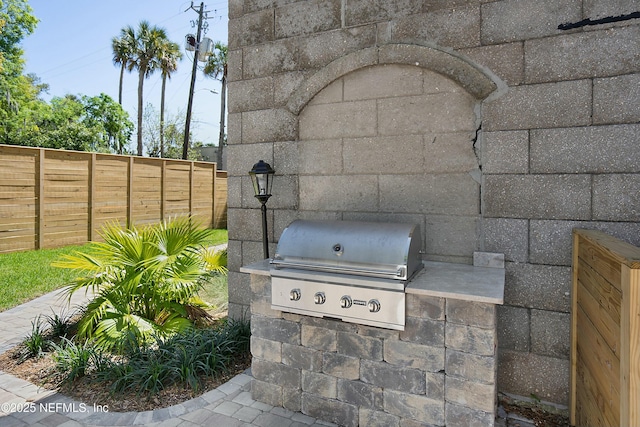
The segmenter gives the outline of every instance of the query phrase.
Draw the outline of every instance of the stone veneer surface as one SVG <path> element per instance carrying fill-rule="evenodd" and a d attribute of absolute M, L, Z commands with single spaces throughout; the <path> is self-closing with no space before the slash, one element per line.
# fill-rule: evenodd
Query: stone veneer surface
<path fill-rule="evenodd" d="M 455 426 L 492 426 L 496 415 L 497 340 L 496 323 L 496 302 L 476 301 L 473 295 L 457 293 L 455 298 L 426 295 L 429 291 L 408 289 L 406 305 L 407 314 L 405 331 L 396 331 L 276 311 L 270 308 L 271 280 L 266 269 L 247 267 L 242 271 L 251 272 L 252 306 L 252 371 L 254 379 L 252 389 L 254 399 L 345 426 L 389 426 L 412 425 Z M 504 279 L 495 284 L 499 294 L 504 288 Z M 474 267 L 462 266 L 473 272 Z"/>

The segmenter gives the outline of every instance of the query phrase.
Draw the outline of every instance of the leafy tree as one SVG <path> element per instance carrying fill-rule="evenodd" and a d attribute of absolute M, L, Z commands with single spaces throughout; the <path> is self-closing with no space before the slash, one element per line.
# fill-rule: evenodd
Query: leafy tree
<path fill-rule="evenodd" d="M 161 157 L 175 159 L 182 159 L 182 142 L 184 134 L 185 114 L 182 110 L 173 115 L 167 116 L 164 121 L 163 131 L 164 143 L 164 154 L 161 156 L 160 127 L 159 113 L 151 104 L 147 104 L 144 113 L 143 127 L 144 129 L 144 144 L 146 148 L 146 153 L 151 157 Z M 198 154 L 197 150 L 190 150 L 187 157 L 191 160 L 198 160 Z M 199 141 L 192 148 L 202 145 Z"/>
<path fill-rule="evenodd" d="M 98 347 L 108 350 L 122 351 L 130 342 L 151 343 L 156 339 L 189 329 L 196 319 L 207 314 L 201 308 L 206 305 L 197 297 L 197 293 L 210 276 L 211 271 L 225 272 L 226 268 L 221 264 L 224 254 L 211 248 L 212 230 L 198 227 L 190 217 L 181 217 L 152 227 L 123 229 L 116 224 L 107 225 L 102 232 L 103 242 L 93 242 L 91 252 L 70 254 L 54 265 L 59 267 L 76 269 L 82 275 L 65 289 L 69 297 L 78 291 L 93 290 L 93 297 L 88 303 L 78 324 L 78 337 L 93 339 Z"/>
<path fill-rule="evenodd" d="M 31 102 L 26 108 L 22 108 L 16 115 L 15 125 L 8 129 L 8 144 L 82 151 L 113 152 L 124 153 L 133 129 L 133 123 L 128 119 L 128 115 L 118 104 L 105 94 L 95 97 L 68 95 L 64 97 L 54 97 L 49 104 L 39 101 Z"/>
<path fill-rule="evenodd" d="M 21 40 L 32 33 L 36 26 L 38 21 L 32 13 L 33 12 L 27 0 L 0 0 L 0 70 L 3 78 L 9 76 L 16 78 L 21 75 L 24 67 L 23 52 L 20 46 Z"/>
<path fill-rule="evenodd" d="M 217 161 L 218 165 L 222 165 L 223 152 L 223 148 L 226 142 L 224 128 L 225 130 L 226 97 L 227 75 L 227 57 L 228 47 L 220 42 L 215 42 L 214 47 L 214 52 L 209 58 L 207 63 L 204 68 L 204 73 L 205 75 L 221 81 L 221 104 L 220 129 L 217 156 Z"/>
<path fill-rule="evenodd" d="M 110 98 L 103 94 L 97 97 L 68 95 L 62 98 L 56 97 L 48 104 L 39 97 L 48 90 L 48 85 L 42 83 L 36 75 L 23 75 L 24 64 L 23 53 L 19 42 L 34 31 L 37 22 L 26 0 L 0 0 L 0 143 L 50 148 L 123 153 L 132 133 L 133 125 L 129 120 L 126 112 Z"/>
<path fill-rule="evenodd" d="M 99 130 L 92 126 L 88 126 L 82 120 L 85 110 L 80 98 L 73 95 L 67 95 L 64 97 L 54 97 L 51 101 L 51 115 L 44 118 L 41 122 L 40 129 L 48 131 L 44 133 L 46 141 L 42 146 L 46 148 L 66 149 L 82 151 L 96 151 L 99 138 Z"/>
<path fill-rule="evenodd" d="M 31 78 L 22 75 L 24 67 L 23 51 L 20 46 L 21 40 L 33 32 L 38 20 L 33 16 L 31 8 L 26 0 L 0 0 L 0 126 L 4 131 L 0 136 L 0 142 L 6 143 L 10 129 L 15 126 L 18 114 L 24 106 L 36 100 L 38 89 L 31 86 Z"/>
<path fill-rule="evenodd" d="M 160 108 L 160 157 L 164 157 L 164 124 L 166 80 L 171 77 L 171 73 L 177 70 L 178 61 L 183 57 L 179 45 L 168 40 L 163 44 L 158 61 L 158 66 L 161 70 L 162 74 L 161 103 Z"/>
<path fill-rule="evenodd" d="M 34 102 L 30 103 L 29 108 L 23 108 L 16 114 L 15 119 L 7 130 L 8 143 L 18 145 L 85 151 L 89 150 L 96 137 L 96 132 L 82 124 L 80 119 L 84 110 L 82 105 L 76 96 L 69 95 L 63 98 L 54 97 L 50 104 Z"/>
<path fill-rule="evenodd" d="M 134 127 L 133 123 L 129 119 L 129 115 L 120 105 L 115 103 L 112 98 L 102 92 L 99 96 L 93 97 L 83 96 L 82 101 L 84 108 L 84 117 L 83 122 L 90 127 L 97 128 L 101 142 L 99 146 L 105 150 L 119 154 L 123 154 L 128 151 L 127 149 Z"/>

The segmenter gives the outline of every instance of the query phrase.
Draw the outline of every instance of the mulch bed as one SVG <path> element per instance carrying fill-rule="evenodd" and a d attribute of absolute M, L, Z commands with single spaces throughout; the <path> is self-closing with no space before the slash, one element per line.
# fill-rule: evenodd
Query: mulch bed
<path fill-rule="evenodd" d="M 16 355 L 18 349 L 17 347 L 0 355 L 0 370 L 8 373 L 49 390 L 54 390 L 64 395 L 91 406 L 95 404 L 109 407 L 109 412 L 146 411 L 167 407 L 184 402 L 216 388 L 250 367 L 251 359 L 248 355 L 243 356 L 234 361 L 228 372 L 216 378 L 201 378 L 201 388 L 196 392 L 181 385 L 173 385 L 162 390 L 154 396 L 149 396 L 132 391 L 126 392 L 118 392 L 115 396 L 109 392 L 109 384 L 97 381 L 89 377 L 84 377 L 71 384 L 64 384 L 61 376 L 55 374 L 55 364 L 50 354 L 38 359 L 29 359 L 19 364 Z"/>

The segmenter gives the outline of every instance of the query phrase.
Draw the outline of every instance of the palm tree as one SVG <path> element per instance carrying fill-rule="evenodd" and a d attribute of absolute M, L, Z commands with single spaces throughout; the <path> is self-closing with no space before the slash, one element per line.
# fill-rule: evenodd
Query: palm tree
<path fill-rule="evenodd" d="M 220 128 L 217 156 L 217 161 L 218 165 L 222 165 L 223 151 L 225 140 L 224 136 L 225 120 L 226 98 L 227 72 L 227 55 L 228 47 L 219 41 L 214 43 L 214 52 L 209 58 L 207 63 L 204 68 L 204 73 L 205 75 L 221 81 L 221 105 Z"/>
<path fill-rule="evenodd" d="M 123 75 L 125 70 L 133 59 L 133 53 L 135 45 L 135 31 L 130 25 L 121 29 L 120 36 L 112 38 L 113 61 L 115 65 L 120 65 L 119 91 L 118 100 L 119 104 L 122 105 Z"/>
<path fill-rule="evenodd" d="M 151 26 L 148 21 L 141 21 L 138 28 L 137 34 L 135 34 L 135 48 L 133 52 L 133 60 L 129 62 L 128 70 L 137 69 L 139 74 L 138 81 L 138 118 L 137 153 L 140 157 L 143 151 L 142 134 L 143 104 L 143 91 L 144 79 L 148 77 L 154 72 L 157 67 L 157 61 L 163 45 L 168 41 L 165 29 L 155 26 Z"/>
<path fill-rule="evenodd" d="M 166 337 L 189 328 L 197 321 L 207 317 L 205 309 L 208 305 L 198 297 L 198 293 L 206 283 L 211 285 L 212 272 L 226 274 L 226 251 L 217 251 L 211 246 L 214 241 L 213 231 L 197 224 L 192 217 L 180 217 L 140 228 L 133 227 L 126 229 L 115 223 L 106 224 L 101 234 L 105 242 L 92 242 L 88 251 L 65 256 L 53 265 L 76 270 L 80 276 L 64 289 L 69 298 L 76 292 L 94 291 L 78 324 L 78 334 L 80 338 L 93 339 L 97 346 L 106 350 L 122 350 L 132 337 L 139 343 L 152 343 L 159 337 Z"/>
<path fill-rule="evenodd" d="M 177 70 L 178 61 L 183 57 L 182 53 L 178 44 L 167 40 L 162 47 L 159 57 L 158 65 L 161 70 L 162 74 L 161 104 L 160 107 L 160 157 L 164 157 L 164 121 L 165 99 L 166 80 L 171 78 L 171 73 Z"/>

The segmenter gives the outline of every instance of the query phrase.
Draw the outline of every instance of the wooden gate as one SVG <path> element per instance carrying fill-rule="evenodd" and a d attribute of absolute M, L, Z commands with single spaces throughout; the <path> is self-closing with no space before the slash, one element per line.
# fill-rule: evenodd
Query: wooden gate
<path fill-rule="evenodd" d="M 631 245 L 598 231 L 576 229 L 573 233 L 573 267 L 571 345 L 571 424 L 578 426 L 640 426 L 640 248 Z"/>

